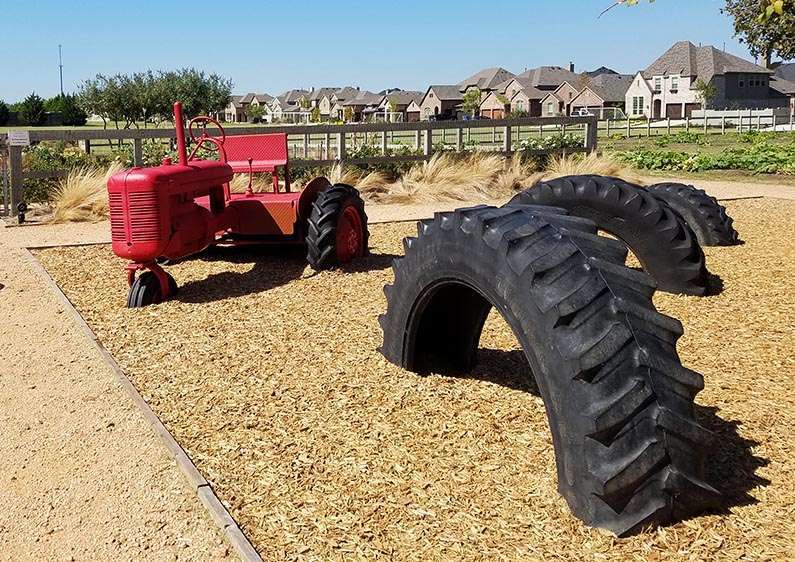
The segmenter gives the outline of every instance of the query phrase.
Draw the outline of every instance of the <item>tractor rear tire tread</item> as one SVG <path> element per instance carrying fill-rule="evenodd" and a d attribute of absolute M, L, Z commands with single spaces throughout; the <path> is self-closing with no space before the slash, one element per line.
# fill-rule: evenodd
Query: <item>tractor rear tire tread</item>
<path fill-rule="evenodd" d="M 631 249 L 645 270 L 657 283 L 659 289 L 668 292 L 703 296 L 708 292 L 708 276 L 704 255 L 694 233 L 676 211 L 645 189 L 617 178 L 593 175 L 563 177 L 542 182 L 516 195 L 507 205 L 522 204 L 546 204 L 567 209 L 571 214 L 594 221 L 599 228 L 617 237 Z"/>
<path fill-rule="evenodd" d="M 547 409 L 556 455 L 559 488 L 575 515 L 590 525 L 603 527 L 623 537 L 651 524 L 661 524 L 717 505 L 719 493 L 704 481 L 704 462 L 711 433 L 697 423 L 693 398 L 703 386 L 702 376 L 681 366 L 675 346 L 683 331 L 680 322 L 657 312 L 652 302 L 654 283 L 647 275 L 615 263 L 613 242 L 596 236 L 585 245 L 555 224 L 554 216 L 517 205 L 498 208 L 482 207 L 435 214 L 434 219 L 418 223 L 418 235 L 405 241 L 406 256 L 393 261 L 394 283 L 385 287 L 387 311 L 378 319 L 385 335 L 381 351 L 389 361 L 408 369 L 418 368 L 420 349 L 437 359 L 445 354 L 455 355 L 467 369 L 473 364 L 483 323 L 492 306 L 502 314 L 519 340 L 530 363 Z M 438 306 L 432 296 L 459 285 L 468 286 L 486 306 L 467 317 L 460 314 L 469 301 L 457 294 L 447 309 Z M 463 332 L 456 326 L 470 322 L 462 341 L 450 343 L 451 334 Z M 434 329 L 422 330 L 426 317 Z"/>
<path fill-rule="evenodd" d="M 307 247 L 307 261 L 315 271 L 329 268 L 336 264 L 336 230 L 338 221 L 345 208 L 351 205 L 355 206 L 362 221 L 363 233 L 363 245 L 365 256 L 368 250 L 369 231 L 363 201 L 358 191 L 350 185 L 338 183 L 327 188 L 319 193 L 316 200 L 312 204 L 311 211 L 307 221 L 306 243 Z"/>
<path fill-rule="evenodd" d="M 656 197 L 664 201 L 680 214 L 695 233 L 701 246 L 730 246 L 739 244 L 739 236 L 733 225 L 733 220 L 728 214 L 724 206 L 719 203 L 717 199 L 704 191 L 693 186 L 679 183 L 666 182 L 653 185 L 645 188 Z"/>

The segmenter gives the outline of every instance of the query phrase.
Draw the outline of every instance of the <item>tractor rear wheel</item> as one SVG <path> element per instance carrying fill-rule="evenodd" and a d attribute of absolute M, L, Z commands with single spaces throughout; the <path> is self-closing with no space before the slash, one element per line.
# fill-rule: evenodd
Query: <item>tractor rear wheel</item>
<path fill-rule="evenodd" d="M 364 208 L 364 203 L 359 193 L 354 187 L 344 184 L 335 184 L 320 192 L 314 202 L 308 219 L 306 240 L 307 248 L 307 261 L 314 270 L 325 269 L 335 264 L 343 264 L 367 254 L 369 232 L 367 226 L 367 218 Z"/>
<path fill-rule="evenodd" d="M 137 276 L 129 290 L 127 304 L 127 308 L 137 308 L 159 303 L 163 301 L 162 293 L 159 280 L 153 272 L 149 271 L 145 271 Z M 176 295 L 178 289 L 177 283 L 170 274 L 166 273 L 169 285 L 170 296 Z"/>
<path fill-rule="evenodd" d="M 596 225 L 589 221 L 574 222 L 554 209 L 542 211 L 519 205 L 504 208 L 478 207 L 434 215 L 434 219 L 418 222 L 418 237 L 404 239 L 405 257 L 393 261 L 394 283 L 385 287 L 387 310 L 379 319 L 384 335 L 381 351 L 390 362 L 420 373 L 462 373 L 476 362 L 482 327 L 492 307 L 498 311 L 512 329 L 534 374 L 549 419 L 557 465 L 558 487 L 575 515 L 590 525 L 606 528 L 623 537 L 653 523 L 662 523 L 715 506 L 720 494 L 704 481 L 704 464 L 712 434 L 695 419 L 694 397 L 703 387 L 703 376 L 682 366 L 675 347 L 683 328 L 677 320 L 658 313 L 653 304 L 654 283 L 646 274 L 623 267 L 620 243 L 597 235 Z"/>
<path fill-rule="evenodd" d="M 656 197 L 664 201 L 680 214 L 695 233 L 699 242 L 703 246 L 731 246 L 739 243 L 739 236 L 733 225 L 733 220 L 727 213 L 725 207 L 720 204 L 716 198 L 711 196 L 703 190 L 690 185 L 678 183 L 660 183 L 645 188 Z"/>
<path fill-rule="evenodd" d="M 593 175 L 563 177 L 542 182 L 516 195 L 507 205 L 521 204 L 550 205 L 567 209 L 571 214 L 592 220 L 600 229 L 617 237 L 631 249 L 645 270 L 657 283 L 659 289 L 668 292 L 704 296 L 708 289 L 708 275 L 703 252 L 693 232 L 682 217 L 665 202 L 657 198 L 645 189 L 617 178 Z"/>

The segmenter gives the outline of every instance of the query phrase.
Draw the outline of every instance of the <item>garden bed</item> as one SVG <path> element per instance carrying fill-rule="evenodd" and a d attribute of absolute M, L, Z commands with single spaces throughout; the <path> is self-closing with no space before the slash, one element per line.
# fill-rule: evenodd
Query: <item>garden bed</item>
<path fill-rule="evenodd" d="M 501 319 L 490 317 L 483 334 L 480 364 L 469 378 L 421 377 L 391 365 L 376 351 L 382 340 L 376 317 L 386 308 L 381 286 L 391 281 L 390 259 L 402 252 L 401 238 L 415 231 L 411 223 L 372 226 L 372 256 L 345 272 L 310 273 L 300 253 L 222 251 L 169 268 L 182 288 L 177 300 L 143 310 L 124 309 L 126 290 L 122 264 L 106 246 L 44 250 L 36 254 L 213 486 L 265 558 L 468 559 L 484 558 L 627 559 L 783 559 L 795 550 L 793 512 L 795 501 L 795 390 L 793 350 L 795 315 L 790 301 L 795 291 L 794 202 L 754 200 L 727 203 L 746 245 L 726 248 L 705 248 L 710 269 L 726 284 L 721 295 L 703 298 L 656 295 L 658 308 L 682 320 L 687 331 L 679 346 L 684 364 L 705 374 L 706 388 L 697 398 L 701 423 L 718 434 L 708 471 L 710 481 L 725 492 L 727 513 L 706 515 L 623 540 L 579 524 L 557 492 L 553 451 L 544 410 L 515 339 Z"/>

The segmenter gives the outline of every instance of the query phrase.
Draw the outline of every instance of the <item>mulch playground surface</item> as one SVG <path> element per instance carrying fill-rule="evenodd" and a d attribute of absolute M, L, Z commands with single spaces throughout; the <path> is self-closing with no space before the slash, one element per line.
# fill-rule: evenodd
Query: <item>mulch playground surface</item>
<path fill-rule="evenodd" d="M 371 226 L 372 256 L 345 270 L 312 274 L 299 252 L 222 250 L 169 268 L 182 288 L 175 301 L 139 310 L 125 309 L 126 285 L 122 263 L 106 246 L 43 250 L 35 253 L 213 486 L 265 559 L 458 559 L 783 560 L 795 554 L 795 241 L 795 202 L 761 199 L 726 203 L 745 245 L 726 248 L 705 248 L 709 266 L 723 292 L 704 298 L 656 294 L 658 309 L 683 321 L 686 331 L 678 347 L 684 364 L 704 374 L 706 388 L 697 398 L 699 419 L 718 435 L 708 465 L 708 480 L 725 493 L 725 511 L 698 517 L 624 539 L 581 525 L 557 493 L 553 449 L 542 402 L 515 339 L 504 322 L 492 314 L 483 333 L 479 366 L 466 378 L 416 375 L 389 364 L 377 351 L 382 339 L 376 317 L 386 309 L 382 286 L 392 280 L 391 259 L 402 252 L 401 238 L 416 231 L 410 223 Z"/>

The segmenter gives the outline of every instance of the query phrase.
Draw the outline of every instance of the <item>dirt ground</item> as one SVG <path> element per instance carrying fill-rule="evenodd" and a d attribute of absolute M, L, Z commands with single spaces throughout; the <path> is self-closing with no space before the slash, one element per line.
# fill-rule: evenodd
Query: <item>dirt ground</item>
<path fill-rule="evenodd" d="M 176 300 L 138 311 L 123 308 L 126 288 L 119 263 L 107 246 L 40 251 L 37 255 L 211 483 L 266 559 L 461 559 L 788 560 L 795 549 L 795 438 L 791 437 L 795 416 L 795 313 L 791 303 L 795 289 L 794 202 L 768 199 L 737 201 L 726 204 L 746 244 L 733 248 L 705 248 L 710 270 L 724 282 L 723 292 L 708 298 L 656 295 L 657 307 L 683 321 L 687 332 L 679 345 L 684 364 L 705 374 L 706 388 L 697 398 L 699 420 L 719 436 L 708 466 L 708 479 L 725 493 L 725 512 L 709 514 L 622 540 L 579 524 L 557 493 L 552 446 L 544 412 L 515 339 L 501 319 L 491 317 L 483 334 L 480 366 L 467 378 L 421 377 L 391 365 L 377 352 L 381 335 L 376 319 L 386 306 L 381 287 L 391 279 L 390 261 L 402 252 L 400 238 L 415 231 L 412 224 L 375 225 L 372 229 L 373 256 L 344 272 L 310 273 L 299 254 L 220 251 L 170 268 L 182 289 Z"/>
<path fill-rule="evenodd" d="M 101 560 L 150 559 L 165 560 L 226 559 L 234 556 L 186 480 L 156 436 L 49 288 L 40 281 L 19 249 L 19 244 L 43 233 L 35 228 L 3 228 L 0 222 L 0 339 L 3 351 L 0 372 L 0 560 Z M 59 230 L 56 240 L 84 239 L 84 229 L 72 224 Z"/>

